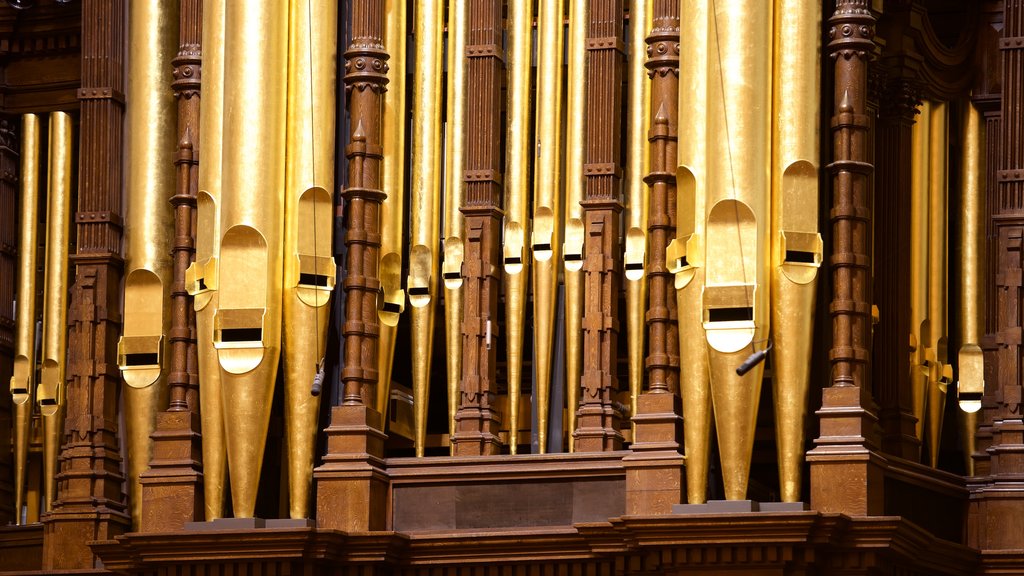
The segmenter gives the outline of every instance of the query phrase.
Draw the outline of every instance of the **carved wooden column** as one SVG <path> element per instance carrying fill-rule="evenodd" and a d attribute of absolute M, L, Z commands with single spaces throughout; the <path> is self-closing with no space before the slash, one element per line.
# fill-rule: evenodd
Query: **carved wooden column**
<path fill-rule="evenodd" d="M 123 478 L 119 448 L 117 407 L 120 376 L 117 367 L 117 340 L 120 333 L 123 261 L 121 255 L 122 223 L 123 135 L 126 10 L 126 0 L 87 0 L 82 3 L 82 86 L 77 93 L 80 101 L 79 177 L 77 214 L 77 253 L 71 257 L 75 272 L 69 315 L 66 415 L 65 433 L 58 480 L 58 498 L 51 513 L 44 515 L 43 568 L 52 570 L 93 568 L 95 559 L 87 543 L 88 539 L 107 540 L 127 530 L 130 524 L 122 491 Z"/>
<path fill-rule="evenodd" d="M 815 448 L 808 453 L 811 472 L 811 507 L 822 512 L 838 512 L 854 515 L 874 514 L 882 512 L 881 470 L 870 452 L 877 447 L 874 428 L 877 424 L 874 404 L 870 395 L 871 305 L 869 288 L 871 283 L 870 237 L 871 223 L 869 183 L 874 167 L 867 161 L 870 120 L 866 114 L 868 61 L 873 51 L 875 18 L 870 11 L 868 0 L 837 0 L 835 11 L 829 21 L 829 52 L 835 67 L 834 108 L 831 126 L 833 137 L 832 162 L 828 167 L 833 176 L 832 245 L 833 298 L 831 304 L 833 341 L 830 353 L 832 386 L 823 390 L 822 407 L 818 412 L 820 431 Z"/>
<path fill-rule="evenodd" d="M 4 383 L 9 383 L 13 370 L 15 328 L 14 305 L 16 291 L 15 282 L 17 260 L 18 214 L 16 197 L 18 182 L 18 166 L 17 135 L 13 119 L 1 118 L 0 123 L 0 390 Z M 13 454 L 11 450 L 0 450 L 0 523 L 13 523 L 16 519 L 14 507 L 14 485 L 9 479 L 14 478 Z M 0 395 L 0 446 L 10 446 L 10 432 L 12 428 L 12 403 L 10 393 L 5 389 Z"/>
<path fill-rule="evenodd" d="M 344 54 L 346 95 L 350 118 L 350 136 L 346 151 L 348 161 L 347 184 L 343 192 L 346 229 L 345 234 L 346 257 L 343 286 L 345 305 L 343 328 L 342 405 L 333 407 L 324 462 L 314 473 L 317 489 L 317 520 L 320 527 L 352 531 L 384 529 L 387 484 L 383 472 L 383 425 L 380 414 L 363 400 L 378 379 L 377 362 L 379 326 L 377 311 L 377 299 L 379 290 L 380 208 L 385 195 L 381 188 L 383 151 L 381 145 L 382 104 L 387 82 L 388 56 L 383 43 L 385 24 L 384 0 L 356 0 L 351 5 L 351 43 Z"/>
<path fill-rule="evenodd" d="M 587 133 L 584 199 L 581 203 L 584 213 L 585 258 L 584 265 L 583 367 L 577 424 L 575 448 L 579 452 L 616 450 L 622 446 L 622 436 L 618 430 L 621 413 L 611 395 L 618 389 L 617 366 L 619 321 L 618 302 L 622 271 L 621 260 L 622 250 L 619 244 L 620 214 L 623 209 L 619 185 L 623 170 L 620 164 L 622 85 L 624 69 L 623 0 L 595 0 L 591 2 L 590 19 L 587 34 Z"/>
<path fill-rule="evenodd" d="M 502 127 L 499 107 L 504 70 L 502 48 L 502 2 L 498 0 L 473 0 L 469 5 L 469 33 L 466 43 L 467 85 L 472 87 L 472 97 L 467 101 L 465 195 L 461 210 L 465 217 L 465 253 L 462 270 L 463 282 L 462 365 L 461 400 L 456 416 L 456 431 L 453 439 L 455 455 L 489 455 L 501 452 L 498 438 L 499 418 L 492 408 L 496 393 L 497 314 L 500 285 L 500 233 L 503 215 L 500 206 L 502 192 L 500 139 Z"/>

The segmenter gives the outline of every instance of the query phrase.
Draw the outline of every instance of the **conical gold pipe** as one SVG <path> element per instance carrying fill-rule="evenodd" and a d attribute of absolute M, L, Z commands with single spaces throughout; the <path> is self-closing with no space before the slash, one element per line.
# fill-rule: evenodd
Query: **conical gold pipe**
<path fill-rule="evenodd" d="M 958 356 L 958 398 L 960 407 L 965 468 L 969 476 L 974 476 L 975 438 L 978 412 L 984 390 L 984 367 L 980 341 L 983 333 L 986 299 L 985 280 L 987 276 L 985 241 L 985 124 L 978 111 L 968 99 L 963 102 L 962 127 L 961 198 L 960 227 L 960 249 L 962 266 L 960 278 L 960 312 L 961 346 Z"/>
<path fill-rule="evenodd" d="M 569 451 L 575 451 L 574 434 L 576 427 L 578 397 L 581 386 L 582 342 L 584 228 L 582 205 L 584 183 L 583 166 L 585 162 L 587 52 L 586 37 L 589 14 L 589 0 L 570 0 L 568 43 L 566 114 L 565 173 L 565 211 L 564 218 L 565 240 L 563 246 L 565 297 L 565 349 L 567 416 Z"/>
<path fill-rule="evenodd" d="M 507 122 L 503 246 L 503 277 L 505 298 L 508 393 L 509 397 L 507 422 L 509 426 L 508 446 L 511 454 L 516 454 L 519 442 L 518 429 L 522 375 L 523 328 L 527 285 L 530 275 L 530 249 L 526 242 L 529 232 L 529 174 L 532 146 L 530 118 L 530 76 L 531 68 L 532 2 L 518 2 L 508 5 L 507 94 Z"/>
<path fill-rule="evenodd" d="M 219 306 L 214 318 L 214 339 L 221 371 L 222 397 L 234 516 L 245 518 L 253 515 L 279 359 L 281 336 L 282 265 L 285 165 L 283 155 L 285 139 L 288 4 L 274 0 L 229 1 L 225 17 L 224 85 L 233 87 L 230 93 L 225 89 L 223 141 Z"/>
<path fill-rule="evenodd" d="M 775 411 L 776 446 L 778 457 L 781 499 L 785 502 L 799 502 L 804 449 L 804 434 L 809 388 L 817 274 L 824 248 L 818 230 L 818 193 L 820 88 L 819 57 L 820 51 L 821 3 L 796 0 L 775 0 L 773 76 L 771 277 L 773 299 L 771 312 L 773 384 Z"/>
<path fill-rule="evenodd" d="M 406 0 L 385 0 L 386 18 L 385 45 L 390 55 L 388 89 L 383 93 L 384 107 L 382 142 L 384 160 L 382 174 L 385 198 L 381 206 L 381 246 L 380 275 L 383 293 L 378 308 L 380 334 L 378 359 L 378 380 L 375 405 L 385 423 L 388 418 L 391 379 L 398 321 L 405 307 L 405 293 L 401 286 L 402 254 L 405 236 L 403 226 L 405 161 L 406 95 Z"/>
<path fill-rule="evenodd" d="M 129 501 L 133 525 L 138 526 L 142 511 L 142 488 L 139 476 L 149 468 L 153 446 L 151 437 L 156 425 L 156 415 L 167 408 L 168 396 L 167 377 L 169 370 L 170 289 L 172 284 L 173 262 L 170 254 L 174 233 L 174 214 L 169 199 L 175 194 L 176 174 L 174 166 L 177 137 L 177 104 L 172 92 L 166 89 L 167 74 L 178 51 L 179 0 L 134 3 L 129 12 L 129 44 L 132 56 L 129 61 L 127 94 L 127 205 L 125 227 L 126 271 L 124 297 L 123 334 L 118 345 L 118 362 L 126 387 L 124 391 Z"/>
<path fill-rule="evenodd" d="M 702 294 L 704 286 L 705 264 L 704 246 L 707 174 L 706 165 L 709 34 L 709 0 L 684 0 L 680 12 L 680 37 L 685 39 L 685 49 L 680 49 L 678 105 L 677 236 L 666 250 L 667 269 L 675 274 L 680 354 L 680 369 L 679 382 L 684 422 L 684 449 L 686 460 L 687 501 L 693 504 L 706 502 L 712 420 L 712 412 L 707 349 L 703 327 Z"/>
<path fill-rule="evenodd" d="M 335 128 L 335 64 L 337 48 L 337 3 L 329 0 L 291 0 L 289 7 L 287 130 L 286 134 L 285 205 L 283 291 L 283 347 L 285 399 L 285 425 L 288 450 L 289 512 L 291 518 L 308 518 L 320 401 L 310 391 L 313 380 L 323 364 L 329 321 L 329 301 L 335 282 L 335 268 L 331 247 L 333 211 Z"/>
<path fill-rule="evenodd" d="M 430 377 L 437 290 L 439 219 L 441 192 L 440 187 L 441 85 L 442 67 L 443 4 L 432 0 L 417 0 L 414 10 L 414 33 L 416 40 L 416 67 L 413 73 L 413 103 L 411 190 L 411 242 L 408 289 L 412 320 L 412 351 L 414 411 L 414 442 L 416 456 L 422 456 L 425 449 Z"/>
<path fill-rule="evenodd" d="M 537 94 L 542 96 L 537 99 L 536 126 L 536 160 L 534 177 L 533 226 L 531 243 L 534 260 L 533 293 L 534 301 L 534 365 L 536 377 L 534 393 L 537 417 L 539 453 L 547 453 L 547 432 L 554 349 L 554 325 L 561 243 L 560 168 L 561 164 L 562 68 L 564 0 L 539 0 L 538 31 Z"/>
<path fill-rule="evenodd" d="M 624 259 L 624 268 L 626 295 L 628 358 L 628 376 L 630 395 L 630 416 L 637 414 L 637 401 L 642 391 L 644 371 L 644 345 L 646 333 L 645 312 L 647 305 L 647 283 L 645 278 L 649 203 L 644 179 L 648 171 L 650 150 L 647 135 L 651 118 L 650 85 L 646 68 L 646 35 L 651 30 L 653 11 L 646 0 L 631 0 L 630 5 L 630 25 L 628 75 L 628 105 L 627 158 L 625 170 L 626 204 L 626 235 Z"/>
<path fill-rule="evenodd" d="M 920 106 L 916 121 L 912 128 L 911 202 L 910 301 L 911 335 L 909 335 L 911 354 L 909 379 L 911 383 L 913 414 L 917 418 L 916 429 L 917 438 L 923 440 L 928 381 L 925 350 L 930 341 L 928 315 L 928 235 L 929 147 L 931 120 L 931 102 L 925 101 Z"/>
<path fill-rule="evenodd" d="M 464 219 L 460 209 L 462 204 L 464 183 L 466 91 L 465 50 L 467 31 L 467 19 L 468 3 L 463 0 L 449 0 L 448 13 L 447 67 L 448 71 L 445 152 L 444 221 L 443 229 L 444 245 L 444 260 L 442 273 L 445 289 L 445 323 L 449 432 L 450 439 L 455 433 L 455 414 L 459 407 L 462 366 L 462 279 L 461 272 L 464 249 Z M 450 447 L 454 454 L 454 443 Z"/>
<path fill-rule="evenodd" d="M 735 371 L 749 354 L 764 347 L 769 332 L 769 268 L 771 256 L 769 246 L 770 189 L 772 6 L 768 2 L 751 3 L 740 0 L 720 0 L 713 5 L 709 22 L 707 167 L 706 201 L 707 215 L 707 245 L 716 247 L 707 253 L 703 307 L 713 403 L 726 499 L 745 499 L 763 371 L 763 362 L 742 376 Z"/>
<path fill-rule="evenodd" d="M 56 480 L 58 457 L 61 446 L 66 395 L 65 382 L 67 331 L 68 244 L 71 212 L 72 140 L 72 125 L 70 116 L 63 112 L 52 112 L 49 117 L 49 151 L 47 167 L 48 184 L 47 233 L 46 249 L 41 372 L 36 395 L 43 421 L 43 506 L 45 511 L 51 511 L 56 495 Z"/>
<path fill-rule="evenodd" d="M 220 204 L 223 126 L 225 7 L 225 0 L 204 0 L 203 7 L 202 44 L 203 48 L 202 79 L 202 104 L 200 108 L 200 122 L 201 156 L 198 169 L 199 191 L 197 201 L 196 258 L 186 273 L 186 285 L 194 299 L 200 395 L 205 520 L 210 521 L 223 517 L 227 484 L 226 443 L 222 405 L 220 369 L 214 344 L 213 319 L 219 303 L 217 278 L 220 237 Z"/>
<path fill-rule="evenodd" d="M 15 460 L 15 519 L 17 524 L 22 524 L 22 509 L 25 501 L 30 429 L 35 385 L 36 273 L 39 191 L 40 118 L 34 114 L 24 114 L 22 118 L 20 177 L 20 219 L 18 252 L 19 256 L 17 278 L 18 283 L 14 369 L 10 384 L 14 412 L 13 449 Z"/>
<path fill-rule="evenodd" d="M 946 311 L 947 305 L 947 229 L 946 225 L 948 192 L 947 170 L 948 128 L 948 114 L 946 103 L 934 103 L 931 109 L 931 125 L 929 141 L 929 179 L 928 286 L 928 310 L 931 329 L 928 350 L 928 392 L 926 418 L 926 434 L 930 466 L 937 467 L 947 385 L 951 378 L 951 368 L 948 364 Z"/>

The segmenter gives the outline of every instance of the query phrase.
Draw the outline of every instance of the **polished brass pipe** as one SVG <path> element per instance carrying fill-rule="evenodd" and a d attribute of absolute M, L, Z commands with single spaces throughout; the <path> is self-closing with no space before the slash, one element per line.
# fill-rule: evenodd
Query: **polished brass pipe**
<path fill-rule="evenodd" d="M 925 357 L 925 350 L 929 342 L 928 301 L 928 235 L 929 147 L 931 120 L 931 102 L 925 101 L 920 105 L 917 119 L 912 128 L 911 205 L 910 219 L 911 233 L 910 268 L 910 319 L 912 332 L 909 336 L 911 353 L 909 378 L 911 384 L 913 413 L 917 420 L 915 429 L 918 440 L 923 440 L 928 381 Z"/>
<path fill-rule="evenodd" d="M 463 0 L 450 0 L 448 8 L 447 73 L 447 90 L 445 154 L 444 217 L 443 233 L 444 241 L 444 260 L 442 270 L 445 288 L 445 326 L 447 370 L 446 374 L 450 439 L 455 433 L 455 415 L 459 406 L 462 369 L 462 266 L 464 250 L 464 219 L 460 209 L 463 201 L 465 150 L 466 82 L 465 53 L 468 3 Z M 450 446 L 454 454 L 454 442 Z"/>
<path fill-rule="evenodd" d="M 310 393 L 311 383 L 323 366 L 329 322 L 329 302 L 335 283 L 335 268 L 331 244 L 333 212 L 335 129 L 335 73 L 337 46 L 337 3 L 329 0 L 292 0 L 289 5 L 287 125 L 286 131 L 285 204 L 283 290 L 283 349 L 285 400 L 285 425 L 288 450 L 289 512 L 291 518 L 308 518 L 320 404 L 319 397 Z"/>
<path fill-rule="evenodd" d="M 274 0 L 228 2 L 225 18 L 224 86 L 233 88 L 229 93 L 225 88 L 223 111 L 222 177 L 219 306 L 214 318 L 214 339 L 221 371 L 222 397 L 234 516 L 244 518 L 253 517 L 278 365 L 280 360 L 283 247 L 285 117 L 286 113 L 288 4 Z"/>
<path fill-rule="evenodd" d="M 69 271 L 68 252 L 71 211 L 72 143 L 72 124 L 70 116 L 63 112 L 52 112 L 49 117 L 49 149 L 47 167 L 48 192 L 47 227 L 41 370 L 36 395 L 43 421 L 43 506 L 45 511 L 51 511 L 56 495 L 56 481 L 58 457 L 61 446 L 65 408 L 65 363 L 67 348 L 67 287 Z"/>
<path fill-rule="evenodd" d="M 503 235 L 503 288 L 505 296 L 507 361 L 509 448 L 511 454 L 517 454 L 522 371 L 523 331 L 527 284 L 530 277 L 530 248 L 525 241 L 529 233 L 529 174 L 532 145 L 530 119 L 530 76 L 531 68 L 532 2 L 517 2 L 508 5 L 507 98 L 506 160 Z"/>
<path fill-rule="evenodd" d="M 563 246 L 565 297 L 565 352 L 567 415 L 569 449 L 574 452 L 578 397 L 581 386 L 583 293 L 584 222 L 582 205 L 584 182 L 583 168 L 586 158 L 586 112 L 587 47 L 586 38 L 589 15 L 589 0 L 570 0 L 567 73 L 565 167 L 565 211 L 564 218 L 565 240 Z"/>
<path fill-rule="evenodd" d="M 174 234 L 173 208 L 169 202 L 176 189 L 175 157 L 177 136 L 177 106 L 173 93 L 166 89 L 167 71 L 178 51 L 179 0 L 134 3 L 129 11 L 129 44 L 132 56 L 129 60 L 127 95 L 127 202 L 125 234 L 126 275 L 125 279 L 123 334 L 118 344 L 118 362 L 126 387 L 124 391 L 129 501 L 133 525 L 138 526 L 142 511 L 142 490 L 140 475 L 149 468 L 153 447 L 151 436 L 155 429 L 157 413 L 167 409 L 168 397 L 170 304 L 173 264 L 170 252 Z"/>
<path fill-rule="evenodd" d="M 219 303 L 217 275 L 220 239 L 220 205 L 223 127 L 225 11 L 225 0 L 205 0 L 203 4 L 202 44 L 203 48 L 202 79 L 202 103 L 200 110 L 201 157 L 198 169 L 197 221 L 196 228 L 196 256 L 186 273 L 186 285 L 193 298 L 196 320 L 197 355 L 200 389 L 199 397 L 201 421 L 205 520 L 210 521 L 223 517 L 227 484 L 226 443 L 221 393 L 221 377 L 214 341 L 213 319 Z"/>
<path fill-rule="evenodd" d="M 934 103 L 931 109 L 931 125 L 929 141 L 929 194 L 928 209 L 929 213 L 928 240 L 928 311 L 931 330 L 926 359 L 928 363 L 928 392 L 926 418 L 926 434 L 930 466 L 937 467 L 945 403 L 946 388 L 952 374 L 947 355 L 947 233 L 946 225 L 948 193 L 947 166 L 948 134 L 948 112 L 946 103 Z"/>
<path fill-rule="evenodd" d="M 562 231 L 560 196 L 562 151 L 560 130 L 562 113 L 562 68 L 564 0 L 539 0 L 537 64 L 537 94 L 542 96 L 537 99 L 535 131 L 537 145 L 534 178 L 532 249 L 534 260 L 533 293 L 534 303 L 534 356 L 535 378 L 534 395 L 536 406 L 539 453 L 547 453 L 547 430 L 550 407 L 549 402 L 553 363 L 555 310 L 557 295 L 559 255 Z"/>
<path fill-rule="evenodd" d="M 13 441 L 14 462 L 15 518 L 17 524 L 22 524 L 22 509 L 24 505 L 28 463 L 30 430 L 35 382 L 36 274 L 39 190 L 40 118 L 34 114 L 24 114 L 22 119 L 21 156 L 19 176 L 21 197 L 19 202 L 20 220 L 18 254 L 16 328 L 14 368 L 10 384 L 14 416 Z"/>
<path fill-rule="evenodd" d="M 441 89 L 443 18 L 443 5 L 433 0 L 417 0 L 414 10 L 414 33 L 416 40 L 416 67 L 413 72 L 413 103 L 411 190 L 411 243 L 408 288 L 412 320 L 412 351 L 414 411 L 414 443 L 416 456 L 423 456 L 425 447 L 430 377 L 437 290 L 439 219 L 441 193 L 440 184 Z"/>

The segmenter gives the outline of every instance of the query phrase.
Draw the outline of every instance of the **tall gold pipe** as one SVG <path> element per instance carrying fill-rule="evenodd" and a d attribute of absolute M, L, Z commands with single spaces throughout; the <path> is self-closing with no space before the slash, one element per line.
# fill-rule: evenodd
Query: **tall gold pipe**
<path fill-rule="evenodd" d="M 642 389 L 644 370 L 645 313 L 647 301 L 647 283 L 645 279 L 649 203 L 644 180 L 649 166 L 649 147 L 647 132 L 651 118 L 650 87 L 646 69 L 646 36 L 652 25 L 653 11 L 646 0 L 631 0 L 630 5 L 630 26 L 628 76 L 628 116 L 626 178 L 626 221 L 627 225 L 624 258 L 624 268 L 626 295 L 628 358 L 628 372 L 631 417 L 637 413 L 637 401 Z"/>
<path fill-rule="evenodd" d="M 679 65 L 679 95 L 677 198 L 677 236 L 666 249 L 667 269 L 675 275 L 679 333 L 680 363 L 679 382 L 684 422 L 684 449 L 686 458 L 687 498 L 688 503 L 702 503 L 706 501 L 712 419 L 708 356 L 703 326 L 702 297 L 705 273 L 704 234 L 707 174 L 706 165 L 709 34 L 709 0 L 684 0 L 680 13 L 680 36 L 686 39 L 686 49 L 681 51 Z"/>
<path fill-rule="evenodd" d="M 335 64 L 337 45 L 337 3 L 329 0 L 291 0 L 289 17 L 287 133 L 285 180 L 285 215 L 283 287 L 283 338 L 286 434 L 288 447 L 289 511 L 291 518 L 310 518 L 309 508 L 320 401 L 309 392 L 311 384 L 322 364 L 326 349 L 330 296 L 335 284 L 335 268 L 331 246 L 333 214 L 335 115 Z"/>
<path fill-rule="evenodd" d="M 581 385 L 583 294 L 584 221 L 582 205 L 584 182 L 583 169 L 586 153 L 586 100 L 587 56 L 586 37 L 589 14 L 589 0 L 570 0 L 568 49 L 567 111 L 565 178 L 565 212 L 564 219 L 565 239 L 563 247 L 565 295 L 565 326 L 567 423 L 570 451 L 574 451 L 578 396 Z"/>
<path fill-rule="evenodd" d="M 745 499 L 763 369 L 763 362 L 741 377 L 735 370 L 750 353 L 763 347 L 769 331 L 769 226 L 771 91 L 772 6 L 766 2 L 752 4 L 741 0 L 719 0 L 710 12 L 709 35 L 713 49 L 709 45 L 708 84 L 707 182 L 706 186 L 707 244 L 716 248 L 707 254 L 703 307 L 713 403 L 726 499 Z"/>
<path fill-rule="evenodd" d="M 58 457 L 62 439 L 66 392 L 65 387 L 66 332 L 67 318 L 68 248 L 71 212 L 72 128 L 70 115 L 63 112 L 52 112 L 49 118 L 49 153 L 47 167 L 48 185 L 47 234 L 46 250 L 41 372 L 36 394 L 43 422 L 43 488 L 44 510 L 50 511 L 56 496 L 56 480 Z"/>
<path fill-rule="evenodd" d="M 448 12 L 448 71 L 445 151 L 444 222 L 444 257 L 443 274 L 445 289 L 445 310 L 448 407 L 450 438 L 455 435 L 455 415 L 459 405 L 462 367 L 462 280 L 461 271 L 464 247 L 464 220 L 461 210 L 464 183 L 466 94 L 465 49 L 467 30 L 468 3 L 463 0 L 450 0 Z M 454 444 L 450 444 L 451 449 L 454 454 Z"/>
<path fill-rule="evenodd" d="M 15 518 L 17 524 L 21 524 L 27 474 L 30 429 L 35 377 L 36 280 L 39 187 L 40 119 L 36 114 L 24 114 L 22 118 L 22 129 L 20 175 L 20 210 L 18 282 L 14 371 L 10 384 L 14 413 L 13 444 L 15 460 Z"/>
<path fill-rule="evenodd" d="M 217 275 L 220 239 L 220 203 L 223 129 L 225 5 L 224 0 L 206 0 L 203 5 L 202 43 L 203 47 L 202 88 L 202 103 L 200 110 L 201 157 L 198 170 L 199 190 L 197 201 L 196 258 L 186 273 L 186 285 L 194 300 L 200 393 L 200 412 L 203 437 L 202 446 L 205 519 L 211 521 L 224 515 L 227 480 L 226 443 L 221 392 L 221 377 L 214 341 L 213 319 L 219 303 Z"/>
<path fill-rule="evenodd" d="M 958 392 L 966 470 L 971 477 L 975 474 L 973 455 L 976 450 L 975 436 L 978 412 L 981 407 L 981 397 L 984 392 L 984 367 L 980 340 L 983 333 L 986 298 L 985 280 L 987 276 L 985 250 L 985 124 L 978 111 L 968 99 L 963 102 L 962 129 L 963 139 L 961 185 L 960 240 L 961 258 L 960 310 L 961 346 L 958 356 Z"/>
<path fill-rule="evenodd" d="M 507 84 L 507 123 L 503 245 L 503 275 L 506 311 L 506 343 L 507 349 L 509 448 L 511 454 L 517 454 L 522 370 L 523 330 L 527 282 L 530 277 L 530 249 L 526 242 L 529 231 L 529 171 L 532 147 L 529 117 L 531 105 L 530 98 L 531 40 L 533 19 L 531 2 L 518 2 L 509 5 L 507 65 L 509 73 Z"/>
<path fill-rule="evenodd" d="M 550 387 L 552 378 L 554 343 L 554 328 L 558 273 L 559 251 L 561 247 L 560 189 L 562 92 L 563 17 L 564 13 L 564 0 L 539 0 L 538 31 L 537 94 L 542 96 L 537 99 L 536 125 L 536 160 L 534 178 L 534 203 L 532 246 L 534 261 L 533 293 L 534 301 L 534 366 L 536 376 L 534 394 L 536 406 L 539 453 L 546 453 Z"/>
<path fill-rule="evenodd" d="M 221 370 L 222 397 L 234 516 L 245 518 L 253 515 L 280 353 L 281 333 L 282 271 L 285 164 L 283 158 L 285 139 L 288 4 L 274 0 L 259 0 L 246 2 L 229 2 L 225 17 L 224 85 L 233 87 L 231 92 L 225 91 L 223 141 L 219 307 L 214 318 L 214 339 Z"/>
<path fill-rule="evenodd" d="M 166 89 L 167 73 L 178 50 L 179 0 L 134 3 L 129 12 L 129 42 L 132 56 L 129 60 L 127 95 L 128 156 L 127 160 L 126 263 L 123 333 L 118 346 L 118 362 L 126 387 L 124 391 L 129 499 L 133 524 L 138 526 L 142 511 L 141 474 L 149 468 L 153 445 L 150 437 L 155 429 L 157 413 L 166 409 L 168 396 L 166 360 L 169 356 L 170 302 L 173 268 L 170 252 L 174 234 L 174 215 L 169 199 L 175 194 L 176 174 L 174 167 L 177 133 L 177 105 L 172 92 Z"/>
<path fill-rule="evenodd" d="M 414 11 L 414 34 L 417 40 L 416 67 L 413 73 L 413 104 L 411 191 L 412 200 L 410 265 L 408 282 L 409 300 L 412 307 L 412 349 L 414 412 L 414 442 L 416 455 L 421 457 L 424 453 L 437 288 L 439 215 L 441 194 L 440 187 L 441 86 L 443 21 L 443 5 L 433 0 L 417 0 Z"/>
<path fill-rule="evenodd" d="M 378 382 L 376 392 L 376 408 L 386 422 L 389 403 L 393 359 L 399 318 L 405 307 L 405 293 L 401 286 L 402 255 L 404 239 L 403 219 L 404 199 L 406 104 L 405 62 L 406 42 L 406 0 L 386 0 L 386 20 L 385 45 L 390 53 L 388 90 L 384 93 L 384 115 L 382 131 L 383 161 L 383 189 L 386 195 L 381 207 L 381 247 L 380 274 L 383 293 L 379 306 L 380 334 L 378 361 Z"/>
<path fill-rule="evenodd" d="M 948 364 L 946 331 L 947 285 L 947 242 L 946 225 L 948 192 L 947 171 L 947 151 L 948 147 L 947 126 L 948 114 L 946 103 L 934 103 L 931 109 L 931 127 L 929 141 L 929 176 L 928 291 L 928 310 L 931 329 L 928 350 L 929 379 L 926 418 L 926 433 L 930 466 L 937 467 L 947 384 L 951 378 L 951 368 Z"/>
<path fill-rule="evenodd" d="M 776 417 L 775 422 L 781 497 L 784 502 L 800 501 L 805 425 L 809 388 L 817 272 L 822 259 L 823 245 L 817 228 L 820 88 L 819 68 L 821 13 L 820 3 L 795 0 L 775 0 L 773 77 L 771 278 L 773 298 L 771 316 L 773 351 L 773 391 Z"/>
<path fill-rule="evenodd" d="M 913 412 L 917 420 L 915 431 L 918 439 L 923 440 L 928 381 L 925 359 L 925 350 L 929 343 L 928 300 L 928 235 L 929 147 L 931 120 L 931 102 L 925 101 L 920 105 L 917 120 L 912 129 L 911 203 L 910 302 L 911 333 L 909 337 L 911 350 L 910 373 Z"/>

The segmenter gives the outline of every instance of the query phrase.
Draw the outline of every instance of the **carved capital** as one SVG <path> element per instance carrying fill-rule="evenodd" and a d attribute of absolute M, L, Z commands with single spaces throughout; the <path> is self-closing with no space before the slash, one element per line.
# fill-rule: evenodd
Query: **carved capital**
<path fill-rule="evenodd" d="M 680 43 L 679 30 L 678 26 L 674 28 L 654 28 L 646 40 L 647 44 L 647 55 L 648 59 L 644 66 L 648 69 L 648 77 L 653 78 L 657 75 L 663 77 L 671 73 L 677 77 L 679 73 L 679 65 Z"/>
<path fill-rule="evenodd" d="M 354 89 L 359 91 L 372 90 L 378 93 L 384 93 L 388 82 L 387 73 L 389 69 L 387 62 L 389 56 L 380 43 L 360 43 L 354 42 L 345 53 L 345 78 L 346 90 L 349 94 Z"/>
<path fill-rule="evenodd" d="M 0 147 L 7 148 L 13 150 L 17 150 L 17 135 L 15 123 L 5 119 L 0 119 Z"/>
<path fill-rule="evenodd" d="M 198 94 L 201 82 L 201 51 L 198 45 L 184 45 L 172 62 L 174 66 L 172 88 L 176 97 L 183 97 L 187 99 Z"/>
<path fill-rule="evenodd" d="M 886 82 L 879 87 L 879 96 L 880 112 L 883 117 L 900 118 L 911 120 L 919 113 L 918 106 L 922 103 L 923 89 L 921 82 L 908 78 L 896 78 Z"/>
<path fill-rule="evenodd" d="M 849 60 L 854 57 L 866 62 L 874 49 L 875 19 L 868 8 L 868 0 L 838 0 L 835 11 L 830 19 L 828 51 L 833 60 L 839 57 Z"/>

